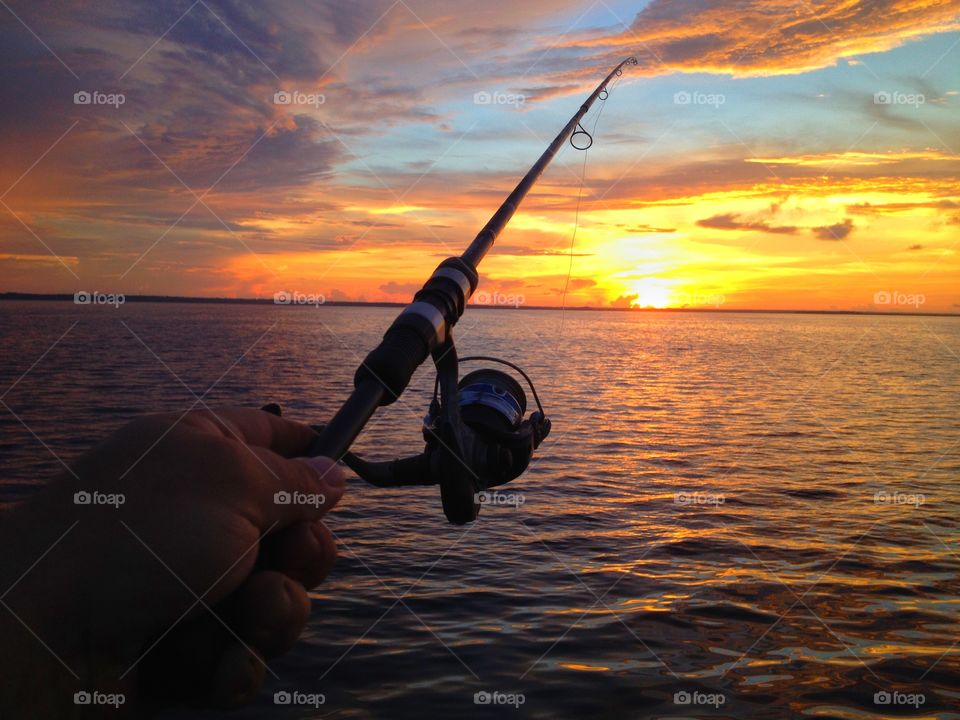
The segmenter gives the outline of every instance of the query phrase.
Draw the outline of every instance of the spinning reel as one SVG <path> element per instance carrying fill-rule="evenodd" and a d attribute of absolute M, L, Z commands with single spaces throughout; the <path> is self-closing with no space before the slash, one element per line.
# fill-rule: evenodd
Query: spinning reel
<path fill-rule="evenodd" d="M 510 362 L 486 356 L 458 358 L 451 339 L 436 348 L 432 354 L 437 371 L 433 397 L 423 422 L 424 452 L 391 461 L 377 462 L 365 460 L 349 451 L 342 460 L 364 480 L 378 487 L 389 487 L 439 484 L 444 512 L 450 523 L 462 524 L 476 520 L 486 490 L 510 482 L 525 471 L 535 450 L 549 433 L 551 426 L 532 381 L 522 369 Z M 476 370 L 459 379 L 459 363 L 478 360 L 500 363 L 513 369 L 525 379 L 538 408 L 526 420 L 527 398 L 522 386 L 508 373 L 490 367 Z"/>

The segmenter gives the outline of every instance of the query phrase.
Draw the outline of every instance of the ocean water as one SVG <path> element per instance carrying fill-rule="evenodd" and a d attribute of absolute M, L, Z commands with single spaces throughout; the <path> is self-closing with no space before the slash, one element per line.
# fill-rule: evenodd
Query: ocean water
<path fill-rule="evenodd" d="M 470 310 L 456 330 L 461 353 L 494 354 L 519 363 L 533 376 L 554 427 L 526 475 L 501 490 L 516 494 L 516 506 L 485 507 L 476 523 L 462 528 L 446 524 L 436 489 L 382 490 L 354 481 L 328 523 L 340 542 L 340 558 L 332 576 L 317 590 L 309 629 L 296 649 L 270 666 L 275 673 L 259 702 L 235 718 L 608 717 L 960 718 L 960 447 L 960 319 L 762 314 L 627 313 Z M 0 406 L 0 473 L 3 502 L 16 502 L 45 481 L 98 439 L 142 412 L 185 410 L 202 394 L 209 405 L 281 403 L 290 418 L 322 423 L 345 397 L 355 367 L 397 311 L 383 308 L 127 304 L 117 309 L 56 303 L 0 302 L 0 393 L 15 415 Z M 399 403 L 379 412 L 354 448 L 380 458 L 416 452 L 433 373 L 426 367 Z M 283 691 L 324 694 L 320 708 L 274 705 L 273 693 Z M 515 705 L 480 705 L 486 691 Z"/>

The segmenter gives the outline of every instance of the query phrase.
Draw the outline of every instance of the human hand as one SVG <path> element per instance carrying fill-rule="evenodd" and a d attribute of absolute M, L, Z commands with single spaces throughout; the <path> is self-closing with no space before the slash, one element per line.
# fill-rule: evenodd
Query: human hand
<path fill-rule="evenodd" d="M 35 498 L 5 514 L 0 527 L 0 545 L 10 551 L 0 564 L 2 631 L 22 656 L 0 660 L 0 673 L 5 676 L 0 697 L 0 710 L 20 710 L 24 715 L 41 716 L 7 704 L 28 702 L 31 669 L 61 677 L 64 697 L 49 698 L 58 717 L 75 714 L 72 689 L 123 694 L 128 712 L 146 695 L 232 706 L 252 699 L 267 672 L 264 660 L 288 650 L 305 626 L 311 606 L 305 589 L 316 586 L 330 571 L 336 555 L 334 539 L 320 520 L 341 498 L 346 483 L 338 467 L 327 458 L 291 459 L 304 452 L 316 434 L 308 427 L 254 409 L 147 416 L 119 430 Z"/>

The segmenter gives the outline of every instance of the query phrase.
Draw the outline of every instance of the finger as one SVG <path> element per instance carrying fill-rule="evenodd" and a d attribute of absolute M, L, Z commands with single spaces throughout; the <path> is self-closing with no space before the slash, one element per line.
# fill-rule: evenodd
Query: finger
<path fill-rule="evenodd" d="M 151 648 L 138 668 L 138 678 L 141 689 L 148 696 L 164 703 L 178 701 L 190 703 L 211 702 L 219 706 L 231 707 L 246 700 L 258 688 L 264 672 L 264 658 L 278 655 L 290 648 L 302 631 L 309 616 L 310 602 L 302 585 L 278 572 L 255 572 L 229 597 L 214 607 L 215 615 L 206 613 L 178 625 Z M 246 663 L 259 665 L 251 670 Z"/>
<path fill-rule="evenodd" d="M 336 545 L 331 532 L 321 521 L 298 523 L 267 537 L 262 543 L 258 563 L 262 569 L 276 570 L 292 578 L 308 589 L 316 587 L 331 571 L 337 555 Z"/>
<path fill-rule="evenodd" d="M 139 689 L 148 697 L 163 705 L 175 702 L 194 704 L 208 703 L 220 707 L 231 707 L 248 702 L 254 697 L 262 684 L 266 671 L 264 654 L 250 642 L 240 640 L 217 619 L 207 614 L 179 626 L 162 639 L 146 656 L 138 669 Z M 218 607 L 218 613 L 225 614 L 229 611 L 224 607 Z"/>
<path fill-rule="evenodd" d="M 148 696 L 165 704 L 172 701 L 196 702 L 206 697 L 210 692 L 212 680 L 224 651 L 235 639 L 224 625 L 210 614 L 205 613 L 199 617 L 182 622 L 152 647 L 143 659 L 138 670 L 138 679 L 141 690 Z"/>
<path fill-rule="evenodd" d="M 217 707 L 232 708 L 251 702 L 256 696 L 263 684 L 266 670 L 263 660 L 252 650 L 237 641 L 229 645 L 220 657 L 214 673 L 209 696 L 209 701 Z"/>
<path fill-rule="evenodd" d="M 325 458 L 313 458 L 287 459 L 261 448 L 246 448 L 251 456 L 247 458 L 247 466 L 254 483 L 253 494 L 259 513 L 260 526 L 263 531 L 278 530 L 300 522 L 317 520 L 328 512 L 341 498 L 347 485 L 342 470 L 332 460 Z"/>
<path fill-rule="evenodd" d="M 309 446 L 318 435 L 307 425 L 283 418 L 264 411 L 244 408 L 223 408 L 225 409 L 193 411 L 183 421 L 200 429 L 242 441 L 246 444 L 271 450 L 284 457 L 293 457 L 305 454 Z"/>
<path fill-rule="evenodd" d="M 224 612 L 229 623 L 243 640 L 266 658 L 276 657 L 292 647 L 305 627 L 310 614 L 310 601 L 304 588 L 300 583 L 277 571 L 260 571 L 252 574 L 225 604 Z"/>

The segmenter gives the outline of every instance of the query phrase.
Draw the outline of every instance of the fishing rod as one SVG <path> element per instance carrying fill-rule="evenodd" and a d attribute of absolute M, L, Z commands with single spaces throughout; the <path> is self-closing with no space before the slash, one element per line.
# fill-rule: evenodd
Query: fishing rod
<path fill-rule="evenodd" d="M 501 359 L 484 356 L 458 359 L 451 332 L 479 283 L 478 266 L 541 175 L 568 138 L 576 149 L 587 150 L 594 140 L 580 123 L 595 101 L 609 96 L 608 83 L 637 59 L 630 57 L 619 63 L 593 91 L 460 256 L 445 259 L 388 328 L 380 344 L 369 353 L 354 374 L 354 390 L 327 425 L 315 426 L 320 433 L 308 451 L 309 456 L 326 456 L 345 463 L 363 479 L 379 487 L 440 484 L 444 512 L 451 523 L 462 524 L 476 519 L 481 504 L 490 499 L 488 489 L 508 482 L 521 475 L 551 427 L 531 379 L 520 367 Z M 428 357 L 432 357 L 437 371 L 433 397 L 422 429 L 427 448 L 418 455 L 386 462 L 365 461 L 348 450 L 378 407 L 394 403 L 406 388 L 416 370 Z M 527 402 L 523 388 L 510 374 L 489 367 L 474 371 L 459 380 L 459 363 L 476 360 L 498 363 L 512 368 L 527 381 L 538 409 L 524 420 Z M 264 408 L 279 414 L 278 406 Z"/>

